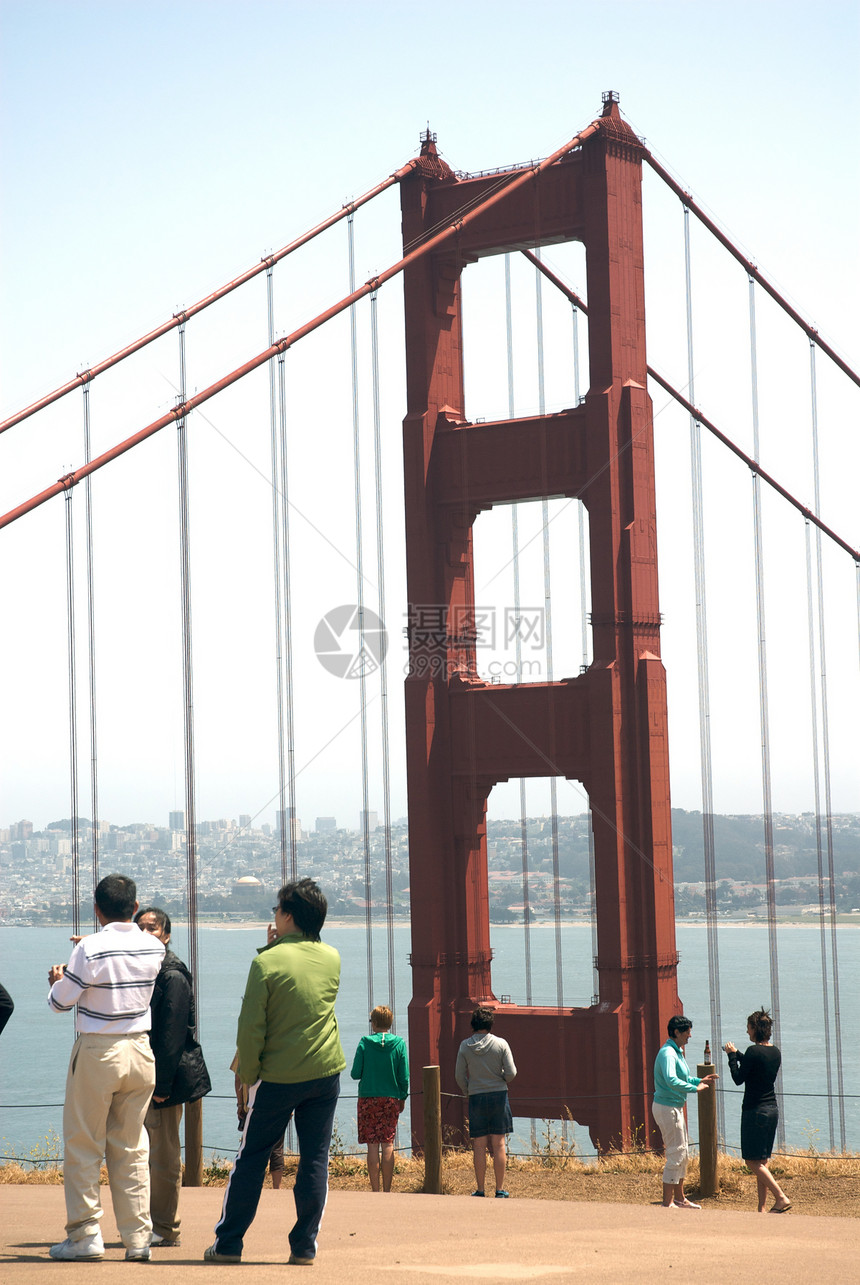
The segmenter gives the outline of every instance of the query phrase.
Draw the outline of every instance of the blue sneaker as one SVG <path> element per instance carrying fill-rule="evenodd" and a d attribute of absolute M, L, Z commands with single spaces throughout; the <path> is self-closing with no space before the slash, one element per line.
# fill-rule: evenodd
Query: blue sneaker
<path fill-rule="evenodd" d="M 509 1191 L 502 1189 L 498 1189 L 495 1193 L 495 1198 L 510 1198 L 510 1194 Z"/>
<path fill-rule="evenodd" d="M 470 1194 L 474 1197 L 479 1197 L 484 1198 L 485 1192 L 481 1190 L 477 1190 Z"/>

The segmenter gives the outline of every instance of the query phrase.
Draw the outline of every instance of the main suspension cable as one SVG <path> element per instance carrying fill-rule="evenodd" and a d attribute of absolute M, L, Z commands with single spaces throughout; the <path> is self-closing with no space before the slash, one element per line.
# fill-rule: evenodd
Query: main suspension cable
<path fill-rule="evenodd" d="M 769 473 L 762 468 L 757 460 L 746 453 L 714 424 L 700 409 L 696 407 L 652 366 L 647 364 L 647 373 L 659 386 L 747 466 L 753 474 L 760 478 L 830 539 L 851 556 L 855 563 L 860 562 L 860 552 L 820 519 L 818 515 L 798 500 Z M 587 307 L 580 297 L 526 248 L 520 252 L 531 261 L 537 264 L 544 275 L 587 315 Z M 0 518 L 0 528 L 9 520 L 14 520 L 19 515 L 17 510 L 4 518 Z M 20 507 L 34 507 L 43 501 L 43 497 L 37 497 L 29 505 Z M 49 494 L 44 492 L 44 498 L 49 498 Z"/>
<path fill-rule="evenodd" d="M 415 157 L 361 196 L 345 205 L 311 229 L 276 252 L 263 257 L 260 262 L 194 304 L 174 314 L 170 319 L 109 357 L 104 359 L 22 410 L 0 422 L 0 433 L 20 422 L 63 397 L 75 388 L 90 381 L 96 376 L 140 350 L 216 302 L 306 244 L 405 177 L 418 163 Z"/>
<path fill-rule="evenodd" d="M 819 334 L 817 330 L 784 298 L 751 261 L 746 258 L 694 200 L 690 194 L 681 187 L 647 149 L 643 149 L 643 158 L 679 198 L 685 206 L 690 209 L 703 224 L 743 267 L 749 278 L 757 282 L 792 319 L 804 332 L 854 383 L 860 386 L 860 375 L 851 368 Z"/>

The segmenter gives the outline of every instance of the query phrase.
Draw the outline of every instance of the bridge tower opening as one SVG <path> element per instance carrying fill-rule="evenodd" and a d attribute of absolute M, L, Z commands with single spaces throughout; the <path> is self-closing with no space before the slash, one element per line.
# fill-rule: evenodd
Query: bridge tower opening
<path fill-rule="evenodd" d="M 409 1011 L 410 1056 L 415 1069 L 439 1063 L 443 1085 L 443 1125 L 462 1130 L 465 1116 L 453 1077 L 456 1053 L 478 1001 L 496 1008 L 496 1030 L 512 1044 L 519 1073 L 512 1092 L 517 1116 L 564 1118 L 568 1110 L 601 1150 L 655 1140 L 650 1110 L 651 1068 L 670 1016 L 681 1009 L 677 993 L 665 674 L 660 655 L 652 414 L 646 379 L 640 141 L 619 114 L 616 94 L 606 95 L 599 130 L 574 151 L 464 226 L 453 242 L 411 264 L 404 273 L 407 385 L 404 442 L 410 665 L 406 688 L 413 990 Z M 486 840 L 486 797 L 500 780 L 557 775 L 584 782 L 593 809 L 599 993 L 590 1007 L 552 1008 L 499 1003 L 492 991 Z M 560 681 L 508 685 L 482 682 L 476 666 L 472 529 L 478 514 L 494 504 L 563 495 L 581 497 L 589 515 L 593 661 L 586 672 Z M 572 240 L 585 243 L 587 267 L 590 387 L 583 404 L 561 413 L 489 423 L 469 423 L 465 407 L 460 276 L 479 257 Z M 456 178 L 427 132 L 417 167 L 401 182 L 404 248 L 412 247 L 496 189 L 500 174 Z"/>

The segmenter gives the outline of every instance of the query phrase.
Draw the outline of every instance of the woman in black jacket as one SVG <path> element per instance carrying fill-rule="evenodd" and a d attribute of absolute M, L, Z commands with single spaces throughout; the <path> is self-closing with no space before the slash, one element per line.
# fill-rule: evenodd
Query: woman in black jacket
<path fill-rule="evenodd" d="M 210 1091 L 211 1085 L 196 1033 L 196 1012 L 191 976 L 185 964 L 167 948 L 154 988 L 151 1003 L 151 1021 L 150 1040 L 156 1063 L 156 1084 L 145 1122 L 150 1141 L 150 1211 L 153 1225 L 152 1246 L 170 1247 L 180 1244 L 178 1208 L 182 1174 L 180 1127 L 183 1104 L 197 1100 Z M 148 907 L 136 913 L 135 920 L 140 928 L 158 937 L 168 947 L 172 924 L 167 913 L 158 907 Z"/>
<path fill-rule="evenodd" d="M 768 1168 L 778 1122 L 778 1106 L 774 1089 L 775 1080 L 781 1065 L 781 1051 L 770 1043 L 772 1020 L 768 1012 L 762 1008 L 749 1016 L 747 1028 L 749 1037 L 754 1042 L 742 1055 L 730 1041 L 723 1046 L 728 1056 L 730 1073 L 735 1084 L 745 1084 L 741 1116 L 741 1150 L 743 1159 L 757 1179 L 758 1212 L 765 1212 L 768 1190 L 776 1197 L 770 1212 L 785 1213 L 792 1205 Z"/>

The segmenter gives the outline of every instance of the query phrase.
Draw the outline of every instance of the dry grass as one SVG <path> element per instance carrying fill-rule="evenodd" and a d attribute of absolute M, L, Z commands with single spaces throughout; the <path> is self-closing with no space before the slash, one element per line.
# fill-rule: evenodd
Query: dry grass
<path fill-rule="evenodd" d="M 656 1204 L 661 1196 L 662 1158 L 644 1151 L 609 1154 L 599 1160 L 584 1160 L 551 1136 L 534 1157 L 510 1159 L 506 1183 L 513 1197 L 560 1201 Z M 860 1153 L 820 1153 L 811 1148 L 774 1157 L 771 1167 L 798 1214 L 860 1217 Z M 750 1210 L 756 1207 L 755 1180 L 741 1159 L 721 1153 L 718 1159 L 717 1196 L 701 1199 L 706 1207 Z M 365 1156 L 345 1151 L 336 1137 L 330 1161 L 330 1185 L 335 1190 L 368 1190 Z M 443 1159 L 442 1182 L 444 1194 L 467 1194 L 475 1187 L 471 1153 L 447 1148 Z M 61 1184 L 62 1172 L 56 1163 L 5 1162 L 0 1159 L 0 1183 Z M 423 1189 L 423 1161 L 400 1154 L 396 1162 L 394 1191 L 416 1194 Z M 224 1186 L 231 1162 L 216 1158 L 205 1171 L 205 1185 Z M 694 1198 L 698 1198 L 699 1169 L 697 1157 L 691 1160 L 685 1187 Z M 284 1186 L 291 1187 L 298 1158 L 286 1156 Z M 46 1159 L 45 1155 L 33 1155 L 33 1161 Z M 103 1167 L 101 1181 L 106 1183 L 106 1172 Z"/>

